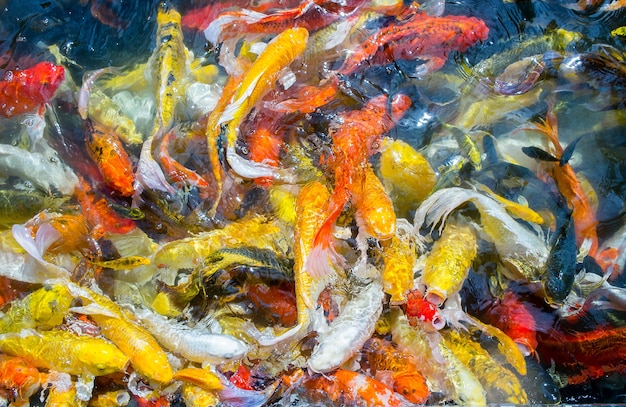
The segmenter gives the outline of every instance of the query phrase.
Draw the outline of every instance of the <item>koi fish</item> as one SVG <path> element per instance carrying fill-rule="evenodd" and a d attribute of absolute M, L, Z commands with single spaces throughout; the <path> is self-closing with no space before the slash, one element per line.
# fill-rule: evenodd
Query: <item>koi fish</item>
<path fill-rule="evenodd" d="M 3 80 L 0 81 L 0 116 L 9 117 L 25 113 L 34 110 L 50 100 L 65 78 L 65 71 L 63 66 L 58 66 L 48 62 L 41 62 L 33 67 L 22 70 L 6 71 Z"/>
<path fill-rule="evenodd" d="M 61 199 L 42 193 L 36 190 L 0 189 L 0 225 L 6 227 L 11 225 L 24 223 L 37 214 L 47 209 L 53 211 L 59 208 L 66 199 Z"/>
<path fill-rule="evenodd" d="M 394 209 L 393 204 L 380 180 L 369 165 L 364 174 L 363 184 L 357 183 L 352 185 L 351 192 L 356 209 L 355 218 L 360 231 L 364 232 L 369 236 L 373 237 L 380 240 L 385 240 L 390 238 L 396 233 L 396 215 Z"/>
<path fill-rule="evenodd" d="M 481 228 L 495 245 L 501 261 L 506 267 L 502 270 L 506 276 L 512 279 L 523 278 L 527 281 L 538 282 L 544 272 L 549 252 L 542 236 L 532 232 L 519 223 L 496 201 L 489 197 L 468 189 L 454 187 L 439 190 L 430 195 L 420 206 L 416 212 L 414 222 L 418 238 L 418 245 L 424 244 L 418 232 L 423 226 L 431 225 L 431 231 L 438 222 L 443 226 L 446 218 L 463 202 L 472 202 L 477 208 L 481 215 Z"/>
<path fill-rule="evenodd" d="M 298 334 L 309 327 L 311 320 L 311 314 L 315 309 L 318 298 L 325 287 L 326 281 L 322 278 L 313 278 L 306 268 L 307 266 L 305 261 L 311 250 L 313 243 L 315 231 L 323 218 L 323 209 L 331 195 L 328 190 L 321 182 L 314 181 L 301 188 L 296 201 L 296 223 L 294 229 L 294 243 L 293 247 L 294 259 L 294 275 L 297 315 L 297 325 L 273 339 L 263 340 L 262 344 L 266 343 L 269 345 L 277 343 Z"/>
<path fill-rule="evenodd" d="M 160 145 L 158 156 L 159 160 L 164 171 L 165 176 L 178 185 L 187 184 L 197 188 L 201 199 L 208 199 L 210 194 L 209 185 L 205 179 L 197 173 L 181 164 L 172 157 L 169 152 L 168 147 L 176 136 L 175 132 L 170 130 L 163 138 Z"/>
<path fill-rule="evenodd" d="M 406 222 L 401 223 L 398 220 L 398 224 L 399 231 L 387 241 L 381 242 L 382 250 L 382 257 L 384 265 L 381 273 L 383 288 L 384 292 L 391 295 L 390 302 L 391 304 L 407 302 L 407 293 L 413 288 L 414 282 L 414 273 L 413 269 L 417 258 L 416 246 L 406 229 L 411 226 Z"/>
<path fill-rule="evenodd" d="M 100 123 L 90 120 L 84 120 L 87 151 L 92 160 L 96 163 L 101 173 L 106 184 L 121 195 L 127 197 L 132 196 L 134 192 L 135 175 L 131 161 L 119 138 L 115 132 L 108 131 L 102 127 Z"/>
<path fill-rule="evenodd" d="M 239 86 L 242 78 L 231 74 L 222 90 L 222 94 L 213 110 L 208 116 L 206 130 L 205 134 L 207 141 L 209 160 L 213 177 L 216 183 L 216 198 L 209 213 L 211 216 L 215 214 L 222 195 L 224 175 L 224 171 L 220 157 L 220 138 L 221 132 L 220 119 L 225 110 L 229 105 Z"/>
<path fill-rule="evenodd" d="M 417 73 L 423 75 L 442 68 L 446 61 L 449 53 L 453 51 L 463 52 L 476 43 L 487 39 L 489 30 L 483 21 L 474 17 L 452 16 L 433 17 L 423 13 L 417 12 L 404 21 L 395 21 L 375 33 L 366 40 L 356 49 L 351 52 L 337 71 L 340 75 L 348 75 L 374 65 L 378 66 L 390 63 L 396 60 L 409 60 L 417 58 L 427 61 L 419 67 Z"/>
<path fill-rule="evenodd" d="M 251 110 L 274 86 L 281 72 L 286 68 L 300 55 L 304 52 L 308 37 L 308 31 L 303 28 L 292 28 L 282 32 L 270 41 L 263 51 L 250 67 L 243 78 L 241 83 L 234 93 L 232 102 L 224 111 L 217 124 L 226 123 L 227 158 L 231 166 L 235 167 L 237 163 L 233 158 L 235 144 L 239 131 L 240 125 Z"/>
<path fill-rule="evenodd" d="M 142 256 L 129 256 L 125 257 L 122 257 L 115 259 L 90 262 L 99 267 L 106 268 L 114 270 L 128 270 L 151 264 L 150 263 L 150 259 L 146 257 Z"/>
<path fill-rule="evenodd" d="M 387 107 L 388 99 L 387 95 L 381 95 L 372 99 L 360 110 L 356 110 L 343 113 L 331 133 L 333 140 L 333 155 L 328 158 L 330 166 L 334 169 L 335 181 L 335 187 L 325 210 L 325 219 L 317 231 L 311 252 L 307 258 L 307 270 L 314 277 L 325 276 L 329 271 L 329 259 L 339 259 L 333 245 L 332 228 L 339 216 L 345 205 L 351 201 L 354 190 L 364 183 L 369 166 L 368 161 L 369 156 L 375 152 L 377 142 L 382 135 L 389 131 L 408 109 L 412 102 L 408 96 L 400 94 L 391 99 L 391 112 L 387 114 Z M 389 217 L 383 216 L 382 222 L 387 225 L 391 225 Z M 384 234 L 390 233 L 388 228 Z M 395 218 L 393 221 L 395 229 Z"/>
<path fill-rule="evenodd" d="M 192 328 L 182 323 L 176 323 L 162 316 L 143 308 L 135 309 L 135 313 L 145 327 L 166 349 L 179 354 L 188 360 L 200 363 L 220 363 L 226 361 L 232 361 L 240 359 L 247 353 L 248 347 L 244 342 L 229 335 L 213 333 L 199 327 Z"/>
<path fill-rule="evenodd" d="M 572 156 L 576 145 L 580 138 L 571 143 L 563 150 L 559 141 L 558 118 L 550 107 L 544 121 L 540 123 L 535 123 L 532 129 L 545 135 L 551 143 L 556 154 L 554 156 L 535 147 L 526 147 L 522 149 L 525 154 L 542 161 L 552 162 L 546 170 L 554 180 L 560 192 L 565 198 L 572 211 L 572 215 L 576 236 L 576 243 L 579 248 L 586 241 L 589 246 L 588 254 L 594 258 L 598 249 L 597 224 L 596 212 L 582 186 L 581 182 L 573 168 L 568 162 Z"/>
<path fill-rule="evenodd" d="M 70 288 L 74 295 L 81 298 L 87 305 L 80 307 L 75 307 L 73 311 L 89 315 L 98 325 L 103 336 L 107 338 L 117 346 L 129 359 L 134 369 L 141 374 L 159 383 L 166 383 L 171 381 L 174 373 L 166 354 L 151 334 L 142 327 L 131 321 L 116 303 L 103 294 L 99 294 L 92 290 L 72 284 Z"/>
<path fill-rule="evenodd" d="M 452 351 L 461 361 L 465 365 L 475 374 L 485 389 L 488 402 L 505 403 L 526 404 L 528 400 L 525 392 L 516 376 L 510 371 L 496 362 L 489 354 L 486 350 L 481 347 L 479 343 L 473 341 L 468 334 L 458 330 L 441 330 L 444 345 Z"/>
<path fill-rule="evenodd" d="M 32 292 L 22 299 L 13 301 L 10 308 L 8 309 L 0 320 L 0 333 L 19 332 L 23 329 L 32 329 L 37 328 L 46 329 L 50 329 L 61 324 L 69 309 L 74 298 L 66 287 L 60 284 L 45 285 L 45 286 Z"/>
<path fill-rule="evenodd" d="M 382 306 L 384 295 L 380 281 L 373 279 L 357 293 L 355 297 L 349 300 L 338 316 L 331 322 L 328 333 L 319 333 L 319 341 L 306 364 L 312 372 L 327 373 L 339 367 L 358 352 L 361 347 L 374 331 L 376 322 L 382 313 Z"/>
<path fill-rule="evenodd" d="M 185 46 L 181 23 L 181 15 L 170 5 L 166 2 L 162 2 L 158 7 L 157 16 L 157 23 L 156 46 L 148 61 L 148 66 L 154 79 L 154 93 L 156 100 L 157 113 L 152 135 L 156 134 L 160 130 L 167 132 L 172 127 L 177 107 L 181 99 L 183 82 L 189 76 L 189 52 Z"/>
<path fill-rule="evenodd" d="M 364 345 L 364 354 L 367 359 L 371 373 L 376 376 L 378 371 L 388 371 L 392 372 L 391 377 L 393 381 L 393 390 L 402 395 L 409 401 L 416 404 L 424 404 L 428 399 L 430 393 L 424 376 L 419 372 L 419 368 L 413 355 L 409 353 L 398 350 L 390 342 L 375 338 L 370 338 Z"/>
<path fill-rule="evenodd" d="M 434 187 L 436 180 L 435 172 L 425 158 L 409 144 L 401 140 L 393 140 L 389 138 L 385 138 L 382 143 L 382 150 L 378 170 L 383 184 L 389 192 L 398 216 L 402 217 L 410 211 L 416 209 L 420 202 L 424 200 Z"/>
<path fill-rule="evenodd" d="M 305 377 L 295 384 L 301 388 L 308 390 L 311 394 L 313 402 L 317 400 L 321 401 L 330 402 L 337 405 L 356 405 L 358 402 L 371 407 L 378 406 L 384 406 L 388 407 L 397 406 L 409 406 L 411 403 L 403 397 L 381 382 L 363 374 L 343 369 L 340 369 L 332 373 L 322 375 L 316 374 Z"/>
<path fill-rule="evenodd" d="M 404 306 L 406 315 L 411 325 L 414 326 L 417 324 L 416 320 L 418 320 L 431 324 L 433 328 L 437 330 L 441 329 L 445 326 L 446 322 L 436 305 L 425 299 L 422 293 L 417 290 L 412 290 L 407 295 L 407 300 Z"/>
<path fill-rule="evenodd" d="M 253 284 L 246 287 L 247 298 L 251 301 L 255 308 L 271 322 L 280 324 L 287 327 L 292 326 L 297 323 L 297 309 L 295 296 L 293 289 L 289 289 L 290 284 L 282 284 L 279 286 L 269 286 L 262 284 Z"/>
<path fill-rule="evenodd" d="M 577 256 L 578 250 L 576 244 L 576 239 L 573 219 L 569 215 L 567 218 L 557 220 L 557 229 L 552 239 L 550 253 L 546 265 L 546 269 L 545 273 L 542 277 L 542 282 L 545 292 L 545 299 L 547 303 L 556 306 L 561 306 L 572 289 L 576 277 Z"/>
<path fill-rule="evenodd" d="M 421 12 L 406 13 L 408 17 L 397 20 L 379 30 L 364 41 L 355 49 L 348 53 L 341 66 L 328 77 L 315 96 L 293 98 L 290 103 L 293 108 L 302 108 L 304 104 L 297 100 L 305 100 L 307 105 L 312 101 L 322 101 L 330 99 L 337 92 L 340 81 L 339 76 L 347 76 L 372 66 L 379 66 L 388 64 L 398 60 L 411 60 L 418 59 L 426 61 L 416 69 L 416 75 L 422 76 L 442 68 L 446 62 L 449 54 L 453 51 L 463 52 L 478 42 L 487 39 L 489 30 L 483 21 L 474 17 L 454 16 L 435 17 Z"/>
<path fill-rule="evenodd" d="M 184 402 L 185 406 L 194 407 L 203 407 L 210 406 L 219 405 L 220 401 L 218 396 L 215 392 L 206 390 L 192 384 L 188 383 L 183 383 L 181 387 L 181 395 Z"/>
<path fill-rule="evenodd" d="M 64 406 L 71 407 L 86 407 L 86 401 L 90 399 L 91 395 L 91 389 L 93 386 L 93 378 L 86 378 L 80 377 L 75 381 L 66 373 L 51 372 L 48 377 L 47 384 L 47 388 L 46 407 L 60 407 Z M 82 387 L 81 391 L 78 390 L 79 382 Z"/>
<path fill-rule="evenodd" d="M 212 21 L 219 17 L 225 11 L 247 7 L 254 12 L 264 13 L 273 9 L 288 9 L 296 7 L 301 3 L 297 0 L 267 0 L 255 1 L 252 5 L 250 1 L 245 0 L 243 1 L 233 1 L 212 3 L 202 7 L 188 11 L 182 18 L 182 25 L 185 27 L 198 29 L 204 31 Z"/>
<path fill-rule="evenodd" d="M 472 294 L 476 297 L 471 300 L 468 310 L 473 315 L 478 315 L 482 321 L 499 329 L 514 341 L 524 356 L 534 355 L 538 344 L 536 332 L 538 328 L 535 319 L 536 313 L 541 312 L 534 305 L 523 300 L 522 296 L 510 287 L 501 296 L 494 298 L 490 297 L 487 282 L 483 279 L 479 279 L 477 274 L 473 274 L 469 280 Z"/>
<path fill-rule="evenodd" d="M 438 391 L 448 393 L 455 402 L 461 404 L 482 405 L 486 403 L 483 388 L 473 374 L 448 350 L 442 347 L 438 339 L 432 346 L 423 324 L 419 323 L 415 326 L 411 326 L 406 316 L 399 307 L 391 307 L 391 333 L 393 342 L 397 344 L 399 349 L 415 356 L 421 372 L 427 379 L 432 394 Z"/>
<path fill-rule="evenodd" d="M 38 391 L 44 378 L 44 374 L 41 374 L 37 368 L 22 358 L 4 355 L 0 355 L 0 387 L 4 388 L 10 391 L 16 402 L 21 401 L 26 401 L 34 394 Z"/>
<path fill-rule="evenodd" d="M 104 339 L 84 336 L 79 336 L 63 331 L 45 331 L 39 332 L 24 330 L 18 333 L 10 333 L 0 334 L 0 349 L 3 353 L 21 357 L 37 367 L 78 375 L 90 374 L 95 376 L 99 376 L 124 371 L 129 360 L 117 347 Z"/>
<path fill-rule="evenodd" d="M 284 148 L 284 131 L 281 127 L 281 116 L 276 114 L 269 114 L 264 109 L 255 116 L 254 124 L 250 125 L 251 129 L 245 129 L 243 134 L 246 134 L 247 148 L 247 155 L 250 160 L 260 163 L 264 163 L 273 166 L 278 166 L 280 157 L 281 149 Z M 255 183 L 266 187 L 272 184 L 272 178 L 256 178 Z"/>
<path fill-rule="evenodd" d="M 236 372 L 229 378 L 229 381 L 239 388 L 246 390 L 253 390 L 252 386 L 250 385 L 251 381 L 251 377 L 250 370 L 246 366 L 242 364 L 238 368 Z"/>
<path fill-rule="evenodd" d="M 221 383 L 220 377 L 208 369 L 191 367 L 186 367 L 188 368 L 181 369 L 175 372 L 174 376 L 174 380 L 178 380 L 193 384 L 203 389 L 211 391 L 214 390 L 220 390 L 224 387 Z"/>
<path fill-rule="evenodd" d="M 133 120 L 125 114 L 117 103 L 103 92 L 97 89 L 93 89 L 89 94 L 88 115 L 95 121 L 101 124 L 103 128 L 109 129 L 119 137 L 124 143 L 133 145 L 140 144 L 143 140 L 143 135 L 137 129 Z"/>
<path fill-rule="evenodd" d="M 125 234 L 130 232 L 136 228 L 136 223 L 132 220 L 117 214 L 110 206 L 105 198 L 97 195 L 85 180 L 80 177 L 80 185 L 76 190 L 76 197 L 80 203 L 81 211 L 88 223 L 93 229 L 92 234 L 113 233 Z"/>
<path fill-rule="evenodd" d="M 292 8 L 279 11 L 269 15 L 245 9 L 223 13 L 211 22 L 204 31 L 205 37 L 210 43 L 217 45 L 224 36 L 232 37 L 239 32 L 259 34 L 277 34 L 293 27 L 301 27 L 309 31 L 314 31 L 328 25 L 342 17 L 353 12 L 366 2 L 362 0 L 352 0 L 339 4 L 333 1 L 321 0 L 308 0 Z"/>
<path fill-rule="evenodd" d="M 459 291 L 467 275 L 477 252 L 477 240 L 473 227 L 463 221 L 453 222 L 448 221 L 439 239 L 434 243 L 430 253 L 426 259 L 420 280 L 427 286 L 426 300 L 437 306 L 444 302 L 451 295 Z"/>

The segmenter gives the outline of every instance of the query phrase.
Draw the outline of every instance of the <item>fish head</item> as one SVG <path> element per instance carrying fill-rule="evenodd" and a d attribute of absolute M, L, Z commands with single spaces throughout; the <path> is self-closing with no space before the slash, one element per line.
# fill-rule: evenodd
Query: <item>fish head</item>
<path fill-rule="evenodd" d="M 483 20 L 473 17 L 467 17 L 461 26 L 464 34 L 458 37 L 458 43 L 456 49 L 463 52 L 471 46 L 479 42 L 484 41 L 488 38 L 489 29 Z"/>
<path fill-rule="evenodd" d="M 36 80 L 40 85 L 40 92 L 43 99 L 46 100 L 50 99 L 54 94 L 65 78 L 65 70 L 63 66 L 58 65 L 48 62 L 43 62 L 33 67 L 33 77 L 38 79 Z"/>

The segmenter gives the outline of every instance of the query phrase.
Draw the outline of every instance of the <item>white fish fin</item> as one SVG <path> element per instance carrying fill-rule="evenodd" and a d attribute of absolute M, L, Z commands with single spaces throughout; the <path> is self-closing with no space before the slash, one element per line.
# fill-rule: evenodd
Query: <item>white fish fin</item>
<path fill-rule="evenodd" d="M 259 55 L 264 51 L 268 44 L 262 41 L 259 41 L 254 43 L 250 46 L 249 52 Z"/>
<path fill-rule="evenodd" d="M 269 165 L 265 163 L 248 160 L 238 155 L 233 148 L 229 147 L 228 146 L 226 154 L 227 160 L 233 171 L 238 175 L 243 178 L 251 179 L 267 177 L 286 183 L 294 183 L 296 179 L 295 175 L 287 170 Z"/>
<path fill-rule="evenodd" d="M 96 303 L 90 303 L 90 304 L 77 307 L 70 307 L 69 311 L 85 315 L 101 315 L 105 316 L 119 319 L 121 317 L 115 313 Z"/>
<path fill-rule="evenodd" d="M 253 80 L 248 88 L 244 92 L 240 97 L 235 100 L 225 108 L 217 124 L 218 125 L 231 121 L 235 116 L 236 113 L 247 98 L 251 95 L 262 76 L 262 72 Z"/>
<path fill-rule="evenodd" d="M 278 79 L 278 81 L 282 86 L 285 90 L 290 88 L 291 86 L 295 84 L 297 79 L 295 74 L 290 68 L 286 67 L 280 73 Z"/>
<path fill-rule="evenodd" d="M 223 30 L 224 26 L 234 22 L 242 22 L 247 24 L 251 24 L 256 22 L 267 16 L 266 14 L 247 9 L 242 9 L 235 13 L 225 13 L 211 22 L 207 28 L 204 31 L 205 38 L 214 45 L 218 44 L 220 36 Z"/>
<path fill-rule="evenodd" d="M 137 198 L 144 188 L 147 188 L 160 191 L 175 195 L 177 191 L 173 186 L 168 183 L 161 168 L 152 156 L 151 149 L 154 136 L 150 136 L 143 144 L 136 172 L 136 179 L 134 187 L 135 191 L 137 191 Z"/>
<path fill-rule="evenodd" d="M 20 224 L 14 224 L 12 227 L 12 233 L 14 238 L 21 247 L 31 256 L 40 262 L 45 262 L 42 256 L 43 254 L 40 250 L 35 241 L 32 237 L 29 232 L 24 225 Z"/>

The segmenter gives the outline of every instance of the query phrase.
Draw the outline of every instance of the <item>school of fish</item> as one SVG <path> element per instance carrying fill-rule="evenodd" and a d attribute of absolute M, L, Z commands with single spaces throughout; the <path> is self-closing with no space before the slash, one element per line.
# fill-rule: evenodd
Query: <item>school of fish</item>
<path fill-rule="evenodd" d="M 0 406 L 264 406 L 324 405 L 369 406 L 536 404 L 618 401 L 605 395 L 571 396 L 571 391 L 586 385 L 626 387 L 626 204 L 623 129 L 626 124 L 626 29 L 611 26 L 611 44 L 598 44 L 586 34 L 552 26 L 537 34 L 503 40 L 495 23 L 471 12 L 451 13 L 445 1 L 359 0 L 234 0 L 185 5 L 161 0 L 152 11 L 153 43 L 139 64 L 85 68 L 56 45 L 42 45 L 34 58 L 5 68 L 0 84 L 0 311 Z M 82 1 L 98 24 L 123 32 L 129 25 L 118 1 Z M 580 15 L 620 12 L 623 0 L 558 2 L 562 9 Z M 532 3 L 503 0 L 507 8 Z M 503 52 L 487 54 L 496 41 Z"/>

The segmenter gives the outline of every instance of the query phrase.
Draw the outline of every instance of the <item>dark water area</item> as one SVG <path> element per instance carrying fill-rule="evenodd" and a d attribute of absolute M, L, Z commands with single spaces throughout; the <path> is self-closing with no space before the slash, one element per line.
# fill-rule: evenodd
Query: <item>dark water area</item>
<path fill-rule="evenodd" d="M 296 190 L 316 177 L 332 187 L 342 176 L 326 158 L 337 153 L 334 129 L 346 112 L 362 107 L 379 95 L 407 95 L 411 104 L 386 135 L 387 141 L 404 141 L 426 159 L 435 179 L 420 203 L 444 188 L 469 190 L 484 197 L 482 185 L 508 201 L 506 213 L 513 213 L 512 202 L 540 216 L 543 223 L 531 221 L 525 211 L 514 223 L 524 233 L 533 233 L 546 253 L 539 271 L 533 269 L 532 244 L 518 243 L 518 253 L 509 253 L 498 244 L 512 238 L 490 223 L 493 217 L 476 196 L 455 206 L 442 202 L 432 206 L 455 211 L 447 221 L 471 224 L 477 231 L 477 252 L 458 288 L 463 311 L 504 331 L 526 350 L 527 375 L 516 374 L 510 361 L 502 357 L 497 338 L 480 338 L 477 329 L 463 337 L 494 355 L 492 361 L 526 388 L 529 404 L 626 404 L 626 91 L 626 27 L 626 4 L 613 11 L 604 10 L 611 1 L 527 0 L 446 0 L 444 16 L 477 17 L 489 28 L 488 37 L 461 51 L 451 49 L 440 69 L 424 71 L 436 51 L 423 58 L 399 59 L 340 76 L 338 97 L 309 113 L 291 112 L 282 119 L 281 164 L 303 177 L 291 185 Z M 0 77 L 9 70 L 24 70 L 41 61 L 55 61 L 54 45 L 66 63 L 66 74 L 79 86 L 60 97 L 53 109 L 58 121 L 49 125 L 45 138 L 74 171 L 85 178 L 116 213 L 149 236 L 137 253 L 102 235 L 90 236 L 97 250 L 83 242 L 68 261 L 75 281 L 98 262 L 135 259 L 138 265 L 126 269 L 115 262 L 97 277 L 104 292 L 154 306 L 159 295 L 175 297 L 189 312 L 170 319 L 177 321 L 219 309 L 225 330 L 245 341 L 251 338 L 250 324 L 270 329 L 281 324 L 279 306 L 293 306 L 293 247 L 283 250 L 289 261 L 269 260 L 247 246 L 235 255 L 213 248 L 211 253 L 177 244 L 200 234 L 225 228 L 255 213 L 275 219 L 274 197 L 262 180 L 269 177 L 228 177 L 228 198 L 207 194 L 204 184 L 166 180 L 177 188 L 123 194 L 103 182 L 84 147 L 87 127 L 79 117 L 79 89 L 86 75 L 102 68 L 117 67 L 104 75 L 116 76 L 158 59 L 157 16 L 161 0 L 0 0 Z M 161 96 L 143 74 L 132 79 L 149 87 L 106 90 L 133 103 L 150 102 L 131 109 L 142 140 L 120 143 L 135 170 L 141 160 L 142 144 L 153 136 L 161 143 L 146 150 L 160 159 L 171 153 L 197 176 L 208 178 L 215 174 L 204 132 L 193 133 L 206 124 L 212 108 L 197 107 L 187 100 L 175 113 L 173 142 L 163 143 L 165 131 L 156 132 Z M 279 385 L 271 398 L 261 393 L 300 367 L 317 343 L 315 332 L 280 352 L 297 354 L 291 362 L 258 350 L 241 364 L 253 372 L 248 403 L 260 400 L 279 406 L 317 404 L 369 405 L 346 396 L 320 401 L 321 376 L 308 373 L 306 387 Z M 387 243 L 370 235 L 361 242 L 363 224 L 355 202 L 345 202 L 336 224 L 343 229 L 341 253 L 356 270 L 360 250 L 368 265 L 380 266 Z M 201 29 L 182 26 L 184 44 L 205 67 L 211 65 L 217 72 L 207 85 L 219 95 L 228 79 L 224 45 L 209 43 Z M 321 86 L 331 73 L 340 71 L 346 57 L 341 49 L 314 53 L 319 60 L 298 62 L 294 82 Z M 390 193 L 397 215 L 412 223 L 420 205 L 403 201 L 404 190 L 383 174 L 383 149 L 375 143 L 377 151 L 365 158 Z M 447 214 L 433 224 L 414 225 L 412 244 L 431 251 L 444 234 L 435 226 L 446 222 Z M 396 16 L 376 15 L 344 43 L 351 47 L 395 22 Z M 256 134 L 258 117 L 274 117 L 257 105 L 237 136 L 236 153 L 248 159 L 247 133 Z M 578 226 L 585 222 L 574 201 L 583 201 L 593 208 L 595 248 L 580 243 Z M 24 120 L 0 117 L 3 144 L 18 145 Z M 508 403 L 495 384 L 501 378 L 491 371 L 479 377 L 490 403 Z M 224 262 L 212 278 L 200 276 L 201 294 L 180 293 L 218 256 Z M 217 1 L 171 1 L 167 5 L 184 16 Z M 427 403 L 449 403 L 463 391 L 443 386 L 430 394 Z M 360 344 L 350 366 L 373 377 L 375 371 Z M 147 405 L 143 399 L 159 399 L 146 382 L 136 385 L 130 405 Z M 347 288 L 352 269 L 341 283 L 323 292 L 352 300 L 356 287 Z M 444 333 L 468 324 L 444 304 L 438 308 L 448 321 Z M 96 380 L 96 393 L 124 387 L 130 379 Z M 277 289 L 267 304 L 249 294 L 250 286 Z M 262 38 L 234 41 L 237 55 L 252 61 L 249 45 Z M 214 145 L 219 152 L 218 163 L 226 163 L 226 122 Z M 168 390 L 161 399 L 171 405 L 184 405 L 180 389 Z M 2 174 L 3 190 L 21 190 L 19 176 Z M 420 275 L 425 266 L 415 258 L 416 291 L 429 292 Z M 221 374 L 234 382 L 237 363 L 229 361 Z M 63 210 L 76 210 L 78 198 L 66 193 Z M 380 325 L 393 306 L 387 288 Z M 558 117 L 557 141 L 548 126 L 551 113 Z M 377 327 L 372 336 L 391 342 L 392 334 Z M 144 265 L 139 257 L 160 258 L 162 263 Z M 584 198 L 566 189 L 567 181 L 576 184 Z M 1 229 L 26 222 L 28 218 L 2 223 Z M 39 392 L 31 397 L 32 405 L 41 405 Z M 525 327 L 537 343 L 527 345 Z M 224 405 L 235 405 L 245 397 L 239 395 Z M 514 265 L 518 254 L 529 268 Z M 234 8 L 258 7 L 263 0 Z M 276 265 L 285 263 L 291 275 Z M 55 199 L 64 194 L 50 190 Z"/>

